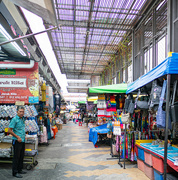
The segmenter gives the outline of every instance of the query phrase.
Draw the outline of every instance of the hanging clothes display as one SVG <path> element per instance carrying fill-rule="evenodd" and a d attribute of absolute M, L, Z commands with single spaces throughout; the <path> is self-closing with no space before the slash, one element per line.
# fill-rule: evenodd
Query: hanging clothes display
<path fill-rule="evenodd" d="M 107 95 L 106 99 L 107 103 L 106 102 L 107 106 L 106 111 L 116 111 L 116 105 L 115 96 L 111 96 Z"/>
<path fill-rule="evenodd" d="M 115 121 L 114 123 L 113 134 L 118 136 L 122 135 L 121 134 L 120 122 L 119 121 Z"/>

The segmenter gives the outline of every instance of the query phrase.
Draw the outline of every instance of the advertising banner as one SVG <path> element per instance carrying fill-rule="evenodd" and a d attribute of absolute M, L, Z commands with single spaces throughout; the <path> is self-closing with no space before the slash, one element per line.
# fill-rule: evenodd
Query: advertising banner
<path fill-rule="evenodd" d="M 33 103 L 38 103 L 39 101 L 39 85 L 38 68 L 38 64 L 36 61 L 33 67 L 34 68 L 26 69 L 0 69 L 0 103 L 7 104 L 13 104 L 17 101 L 23 101 L 26 103 L 24 104 Z M 16 62 L 14 62 L 14 68 L 18 63 Z M 9 64 L 12 64 L 13 62 L 9 62 Z M 1 61 L 0 65 L 1 67 L 1 63 L 2 63 Z"/>

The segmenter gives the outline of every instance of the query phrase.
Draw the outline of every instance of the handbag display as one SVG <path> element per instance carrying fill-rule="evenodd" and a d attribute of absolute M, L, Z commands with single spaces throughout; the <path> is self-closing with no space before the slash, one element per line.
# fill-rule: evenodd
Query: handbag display
<path fill-rule="evenodd" d="M 166 111 L 163 111 L 162 107 L 164 99 L 164 96 L 166 92 L 167 80 L 164 80 L 161 94 L 159 105 L 156 117 L 157 125 L 158 128 L 165 128 L 166 124 Z M 171 129 L 171 120 L 169 116 L 169 120 L 168 129 Z"/>
<path fill-rule="evenodd" d="M 150 108 L 152 108 L 156 105 L 160 105 L 159 104 L 161 94 L 162 88 L 161 86 L 157 85 L 157 80 L 154 80 L 152 83 L 152 87 L 151 91 L 149 104 Z"/>
<path fill-rule="evenodd" d="M 129 113 L 133 114 L 134 113 L 135 103 L 134 103 L 131 101 L 129 105 L 128 112 Z"/>
<path fill-rule="evenodd" d="M 121 120 L 123 124 L 127 124 L 130 123 L 130 114 L 129 113 L 125 114 L 122 113 Z"/>
<path fill-rule="evenodd" d="M 125 100 L 124 108 L 126 112 L 128 112 L 129 104 L 130 104 L 132 100 L 130 94 Z"/>
<path fill-rule="evenodd" d="M 148 102 L 147 100 L 141 100 L 143 101 L 138 100 L 139 96 L 141 93 L 140 89 L 137 94 L 137 96 L 135 102 L 135 109 L 140 110 L 145 110 L 149 109 Z"/>
<path fill-rule="evenodd" d="M 178 122 L 178 102 L 173 102 L 175 101 L 175 97 L 177 92 L 177 79 L 174 83 L 173 90 L 173 97 L 170 109 L 171 109 L 171 117 L 173 122 Z"/>
<path fill-rule="evenodd" d="M 146 101 L 137 101 L 136 108 L 139 109 L 144 110 L 149 109 L 148 102 Z"/>

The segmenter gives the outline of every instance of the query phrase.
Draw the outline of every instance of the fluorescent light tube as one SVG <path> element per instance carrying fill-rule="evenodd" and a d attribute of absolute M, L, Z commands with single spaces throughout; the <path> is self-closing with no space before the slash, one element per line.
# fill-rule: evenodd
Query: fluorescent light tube
<path fill-rule="evenodd" d="M 7 32 L 1 24 L 0 25 L 0 31 L 4 36 L 7 40 L 14 40 L 12 38 Z M 11 43 L 18 51 L 22 56 L 26 56 L 26 53 L 20 48 L 16 42 L 11 42 Z"/>

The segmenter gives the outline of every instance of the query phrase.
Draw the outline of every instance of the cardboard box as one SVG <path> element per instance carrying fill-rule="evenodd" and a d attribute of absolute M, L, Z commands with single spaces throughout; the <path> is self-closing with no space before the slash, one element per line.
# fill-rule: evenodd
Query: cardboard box
<path fill-rule="evenodd" d="M 32 137 L 28 137 L 27 139 L 30 139 L 35 140 L 35 143 L 25 143 L 25 149 L 39 150 L 38 149 L 38 138 L 34 137 L 36 138 Z"/>
<path fill-rule="evenodd" d="M 25 149 L 30 149 L 35 150 L 35 144 L 30 144 L 26 143 L 25 145 Z"/>
<path fill-rule="evenodd" d="M 12 147 L 12 143 L 8 143 L 2 142 L 0 144 L 0 149 L 7 149 Z"/>
<path fill-rule="evenodd" d="M 60 130 L 62 129 L 62 124 L 56 124 L 56 125 L 59 131 Z"/>

